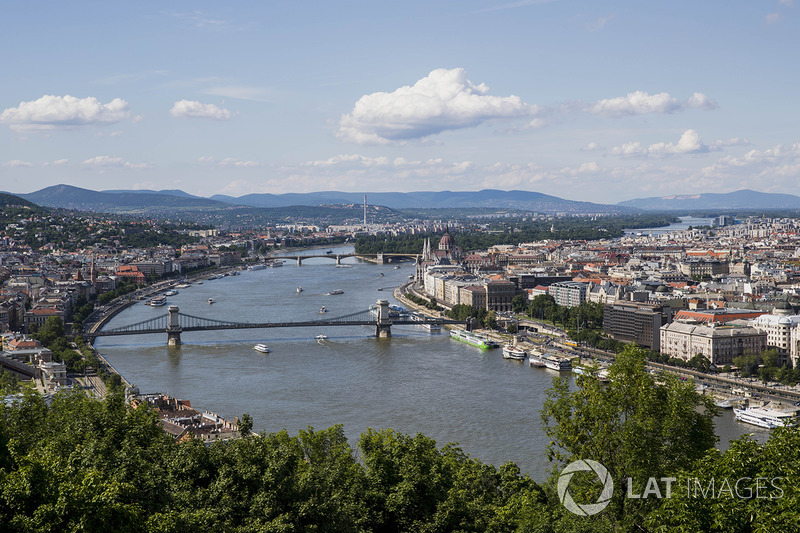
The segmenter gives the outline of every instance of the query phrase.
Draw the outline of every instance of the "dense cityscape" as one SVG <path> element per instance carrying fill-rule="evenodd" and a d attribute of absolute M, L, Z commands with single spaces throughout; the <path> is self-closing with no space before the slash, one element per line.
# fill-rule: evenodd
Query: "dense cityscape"
<path fill-rule="evenodd" d="M 531 361 L 556 361 L 556 369 L 578 372 L 607 387 L 620 366 L 635 364 L 664 386 L 689 387 L 697 397 L 685 405 L 705 406 L 707 413 L 688 425 L 695 432 L 711 423 L 716 408 L 738 407 L 744 425 L 748 410 L 778 421 L 763 427 L 794 426 L 800 398 L 798 360 L 800 356 L 799 219 L 721 215 L 714 218 L 684 218 L 665 226 L 624 230 L 619 237 L 573 239 L 551 238 L 507 244 L 544 223 L 553 238 L 565 226 L 580 232 L 582 218 L 531 213 L 445 220 L 410 219 L 391 223 L 367 223 L 365 205 L 363 219 L 321 228 L 306 222 L 231 232 L 210 227 L 41 208 L 21 202 L 4 207 L 0 255 L 2 282 L 0 325 L 3 332 L 2 385 L 8 410 L 33 399 L 22 391 L 35 391 L 49 402 L 75 402 L 75 394 L 108 402 L 122 394 L 132 409 L 152 410 L 164 435 L 174 442 L 234 442 L 252 434 L 253 418 L 246 413 L 229 421 L 207 409 L 192 408 L 191 398 L 175 398 L 134 387 L 91 346 L 92 334 L 131 304 L 151 297 L 153 306 L 164 291 L 202 280 L 286 261 L 279 259 L 307 247 L 324 255 L 329 247 L 350 243 L 365 258 L 412 261 L 414 272 L 395 296 L 419 317 L 473 321 L 468 335 L 457 325 L 453 337 L 472 343 L 480 339 L 529 356 Z M 612 229 L 624 221 L 590 215 L 588 226 L 593 233 L 602 225 Z M 555 384 L 543 413 L 570 395 Z M 552 438 L 559 440 L 563 413 L 550 412 Z M 675 459 L 685 467 L 708 446 L 698 439 L 696 451 Z M 459 244 L 473 239 L 497 243 L 482 249 L 467 249 Z M 406 438 L 387 433 L 381 439 Z"/>
<path fill-rule="evenodd" d="M 0 532 L 200 532 L 800 533 L 800 197 L 798 70 L 787 61 L 798 47 L 799 2 L 593 2 L 585 0 L 497 0 L 374 2 L 76 2 L 6 2 L 0 36 L 5 74 L 0 92 Z"/>

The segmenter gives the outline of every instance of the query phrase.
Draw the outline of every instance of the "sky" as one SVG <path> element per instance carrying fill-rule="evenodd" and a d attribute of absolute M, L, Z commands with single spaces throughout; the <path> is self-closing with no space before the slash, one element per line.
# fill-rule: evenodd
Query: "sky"
<path fill-rule="evenodd" d="M 612 203 L 644 197 L 752 190 L 795 194 L 800 175 L 800 71 L 797 67 L 799 0 L 668 1 L 489 0 L 376 2 L 370 1 L 313 2 L 304 0 L 257 2 L 154 1 L 119 2 L 79 1 L 5 2 L 0 24 L 0 190 L 23 194 L 61 183 L 92 189 L 179 189 L 198 196 L 327 191 L 376 192 L 510 190 L 536 191 L 572 200 Z"/>

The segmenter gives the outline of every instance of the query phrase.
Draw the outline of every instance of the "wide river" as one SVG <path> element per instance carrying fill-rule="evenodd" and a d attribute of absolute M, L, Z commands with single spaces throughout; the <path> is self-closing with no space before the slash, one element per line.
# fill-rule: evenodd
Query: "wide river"
<path fill-rule="evenodd" d="M 435 439 L 440 446 L 453 441 L 473 457 L 498 466 L 512 460 L 537 481 L 544 481 L 551 468 L 544 451 L 548 440 L 541 427 L 539 412 L 555 372 L 503 359 L 500 350 L 484 351 L 450 339 L 446 331 L 435 335 L 418 326 L 393 327 L 391 339 L 376 339 L 373 327 L 336 327 L 212 331 L 182 333 L 183 346 L 167 348 L 166 334 L 97 338 L 97 348 L 127 380 L 144 392 L 159 392 L 190 401 L 195 408 L 212 410 L 228 420 L 248 412 L 254 419 L 254 430 L 273 432 L 286 428 L 292 435 L 309 426 L 320 429 L 341 423 L 354 446 L 359 435 L 368 428 L 390 428 L 409 434 L 421 433 Z M 350 258 L 342 261 L 353 268 L 335 268 L 332 259 L 311 258 L 298 267 L 294 263 L 203 282 L 167 299 L 183 313 L 215 319 L 248 322 L 304 321 L 337 317 L 365 309 L 383 297 L 393 303 L 392 289 L 406 281 L 413 272 L 412 264 L 376 265 Z M 737 423 L 728 410 L 718 419 L 717 428 L 724 449 L 729 439 L 751 431 L 759 441 L 767 438 L 767 431 Z M 108 327 L 122 326 L 166 313 L 167 307 L 150 308 L 142 303 L 121 312 Z M 272 351 L 267 355 L 252 350 L 256 343 L 266 343 Z M 314 336 L 325 333 L 330 339 L 316 342 Z M 333 289 L 343 289 L 344 295 L 326 295 Z M 352 252 L 352 248 L 334 248 L 334 252 Z M 318 313 L 323 305 L 330 311 L 325 315 Z"/>

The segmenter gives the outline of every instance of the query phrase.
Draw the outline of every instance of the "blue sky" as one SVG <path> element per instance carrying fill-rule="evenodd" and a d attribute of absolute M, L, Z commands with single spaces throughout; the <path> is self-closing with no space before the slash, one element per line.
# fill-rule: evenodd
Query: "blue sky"
<path fill-rule="evenodd" d="M 166 2 L 76 2 L 6 3 L 0 23 L 0 51 L 4 73 L 0 87 L 0 189 L 24 194 L 59 182 L 92 189 L 181 189 L 197 195 L 302 192 L 325 190 L 380 191 L 523 189 L 578 200 L 612 203 L 638 197 L 750 189 L 794 193 L 800 176 L 800 148 L 797 53 L 800 36 L 795 0 L 685 2 L 493 1 L 428 2 L 210 2 L 177 0 Z"/>

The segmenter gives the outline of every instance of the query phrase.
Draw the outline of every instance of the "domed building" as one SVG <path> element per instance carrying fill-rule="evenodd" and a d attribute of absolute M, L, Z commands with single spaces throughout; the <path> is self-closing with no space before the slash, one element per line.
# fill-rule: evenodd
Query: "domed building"
<path fill-rule="evenodd" d="M 455 249 L 455 242 L 452 236 L 449 232 L 449 228 L 446 228 L 445 232 L 440 241 L 438 246 L 438 250 L 441 251 L 450 252 Z"/>

